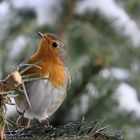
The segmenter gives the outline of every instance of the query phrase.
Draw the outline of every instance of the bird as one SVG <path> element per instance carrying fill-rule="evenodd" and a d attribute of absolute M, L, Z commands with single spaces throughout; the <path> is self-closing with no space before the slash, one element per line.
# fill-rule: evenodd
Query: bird
<path fill-rule="evenodd" d="M 50 127 L 51 126 L 49 123 L 48 118 L 53 114 L 56 112 L 63 102 L 67 94 L 68 89 L 70 88 L 71 82 L 71 77 L 68 69 L 67 62 L 67 49 L 62 40 L 56 35 L 49 33 L 42 34 L 41 32 L 38 32 L 38 37 L 39 35 L 40 41 L 39 46 L 36 53 L 31 56 L 21 63 L 19 66 L 22 70 L 22 65 L 25 64 L 31 64 L 38 63 L 39 67 L 35 67 L 35 66 L 28 69 L 24 74 L 34 74 L 38 73 L 42 79 L 31 81 L 29 81 L 25 83 L 25 87 L 27 94 L 31 107 L 29 105 L 24 94 L 19 94 L 19 96 L 15 97 L 15 102 L 18 114 L 19 114 L 19 118 L 17 120 L 17 127 L 20 128 L 25 128 L 29 127 L 30 123 L 30 120 L 35 119 L 36 119 L 40 122 L 42 122 L 46 125 Z"/>

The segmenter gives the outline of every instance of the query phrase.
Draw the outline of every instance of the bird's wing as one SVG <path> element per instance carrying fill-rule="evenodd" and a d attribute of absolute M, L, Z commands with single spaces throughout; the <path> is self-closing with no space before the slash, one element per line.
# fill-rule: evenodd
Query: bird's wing
<path fill-rule="evenodd" d="M 29 61 L 30 57 L 27 58 L 22 62 L 18 65 L 18 70 L 20 71 L 24 69 L 27 65 L 25 64 L 29 64 L 27 62 Z"/>
<path fill-rule="evenodd" d="M 66 81 L 66 85 L 67 89 L 70 89 L 71 83 L 71 77 L 69 72 L 67 68 L 66 69 L 67 74 Z"/>
<path fill-rule="evenodd" d="M 19 71 L 21 75 L 27 72 L 28 73 L 27 71 L 31 68 L 32 68 L 35 67 L 33 68 L 43 69 L 38 65 L 42 62 L 38 61 L 33 62 L 35 63 L 29 63 L 29 62 L 32 58 L 33 57 L 29 57 L 21 63 L 20 64 L 18 67 L 18 71 Z M 40 73 L 35 73 L 38 74 Z"/>

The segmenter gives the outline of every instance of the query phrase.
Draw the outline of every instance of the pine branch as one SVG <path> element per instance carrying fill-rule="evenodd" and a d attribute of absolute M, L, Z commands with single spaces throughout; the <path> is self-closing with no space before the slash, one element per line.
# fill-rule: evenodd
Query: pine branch
<path fill-rule="evenodd" d="M 43 125 L 42 124 L 33 126 L 29 128 L 20 130 L 19 131 L 9 130 L 5 131 L 5 136 L 7 140 L 29 140 L 33 140 L 34 138 L 39 139 L 47 140 L 56 139 L 65 139 L 78 140 L 76 139 L 83 140 L 87 139 L 90 140 L 123 140 L 122 136 L 124 132 L 124 130 L 117 130 L 113 129 L 109 126 L 104 127 L 103 125 L 103 121 L 97 120 L 98 121 L 86 122 L 73 122 L 66 124 L 66 125 L 54 128 L 50 128 L 46 127 Z"/>
<path fill-rule="evenodd" d="M 89 23 L 96 29 L 103 34 L 105 34 L 107 36 L 116 43 L 119 44 L 123 44 L 128 42 L 125 41 L 129 39 L 125 36 L 119 33 L 117 29 L 114 27 L 113 22 L 115 22 L 115 19 L 111 20 L 109 20 L 101 14 L 100 13 L 98 10 L 94 11 L 95 12 L 89 11 L 88 10 L 84 13 L 86 14 L 80 15 L 76 14 L 74 15 L 75 19 L 80 21 Z"/>
<path fill-rule="evenodd" d="M 93 77 L 94 76 L 95 76 L 103 69 L 105 65 L 105 61 L 104 58 L 92 58 L 94 57 L 90 58 L 89 62 L 87 62 L 87 64 L 81 68 L 81 73 L 82 77 L 79 81 L 79 79 L 76 79 L 73 81 L 72 88 L 70 88 L 74 90 L 71 90 L 72 94 L 71 92 L 72 99 L 74 95 L 74 98 L 77 98 L 81 93 L 86 86 Z"/>

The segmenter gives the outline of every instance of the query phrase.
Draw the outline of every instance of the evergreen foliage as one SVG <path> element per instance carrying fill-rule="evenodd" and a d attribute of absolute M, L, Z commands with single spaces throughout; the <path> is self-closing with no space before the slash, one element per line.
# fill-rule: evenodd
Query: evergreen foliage
<path fill-rule="evenodd" d="M 54 128 L 48 128 L 43 125 L 36 125 L 29 128 L 17 131 L 6 131 L 5 134 L 6 139 L 9 140 L 15 139 L 18 140 L 25 140 L 40 139 L 45 140 L 56 139 L 56 138 L 61 140 L 65 139 L 76 140 L 83 140 L 87 139 L 88 140 L 123 140 L 122 135 L 124 132 L 124 130 L 115 130 L 108 126 L 103 127 L 103 122 L 100 120 L 96 120 L 98 121 L 88 122 L 71 122 L 63 126 Z"/>

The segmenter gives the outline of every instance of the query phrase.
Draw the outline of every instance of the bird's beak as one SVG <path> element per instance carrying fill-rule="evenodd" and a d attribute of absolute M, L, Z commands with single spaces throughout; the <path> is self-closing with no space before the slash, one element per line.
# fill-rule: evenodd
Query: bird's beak
<path fill-rule="evenodd" d="M 39 32 L 36 34 L 41 38 L 45 37 L 43 36 L 45 35 Z"/>

